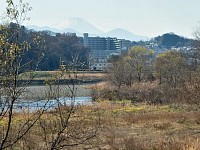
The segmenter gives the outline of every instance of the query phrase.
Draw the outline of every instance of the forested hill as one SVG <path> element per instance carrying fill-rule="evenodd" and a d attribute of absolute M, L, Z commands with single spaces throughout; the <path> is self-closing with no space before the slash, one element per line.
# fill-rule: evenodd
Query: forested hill
<path fill-rule="evenodd" d="M 29 30 L 23 26 L 21 26 L 19 32 L 19 37 L 18 35 L 19 41 L 20 43 L 26 42 L 30 45 L 28 49 L 24 51 L 22 63 L 28 62 L 32 62 L 31 66 L 33 69 L 36 65 L 38 61 L 40 61 L 38 68 L 40 70 L 55 70 L 59 68 L 60 66 L 60 61 L 64 62 L 66 64 L 72 64 L 76 58 L 77 65 L 79 68 L 82 67 L 86 67 L 87 63 L 87 59 L 88 51 L 83 45 L 82 38 L 78 37 L 74 34 L 68 33 L 63 34 L 50 32 L 51 31 L 39 31 L 37 32 L 33 30 Z M 17 24 L 11 23 L 8 27 L 11 34 L 9 39 L 12 39 L 12 33 L 16 28 Z M 36 56 L 40 54 L 44 55 L 44 56 L 41 60 L 38 60 L 39 56 Z M 85 66 L 83 66 L 83 63 L 85 63 Z M 0 29 L 0 33 L 1 35 L 1 31 Z M 37 45 L 36 43 L 35 41 L 37 41 Z"/>
<path fill-rule="evenodd" d="M 60 61 L 64 62 L 64 64 L 74 65 L 74 64 L 76 60 L 76 67 L 81 68 L 87 67 L 88 49 L 83 46 L 82 38 L 77 37 L 75 34 L 65 33 L 66 34 L 61 34 L 59 33 L 54 36 L 52 36 L 46 31 L 47 32 L 42 31 L 44 32 L 40 32 L 40 34 L 45 40 L 46 49 L 45 50 L 45 54 L 43 59 L 43 63 L 40 65 L 40 69 L 43 70 L 55 70 L 59 68 L 60 62 Z M 84 67 L 83 65 L 84 62 Z"/>
<path fill-rule="evenodd" d="M 191 39 L 185 38 L 181 36 L 179 36 L 173 33 L 165 33 L 167 34 L 162 34 L 164 35 L 156 37 L 155 36 L 154 41 L 159 44 L 159 46 L 163 46 L 167 48 L 175 47 L 179 47 L 188 46 L 192 45 L 193 40 Z"/>

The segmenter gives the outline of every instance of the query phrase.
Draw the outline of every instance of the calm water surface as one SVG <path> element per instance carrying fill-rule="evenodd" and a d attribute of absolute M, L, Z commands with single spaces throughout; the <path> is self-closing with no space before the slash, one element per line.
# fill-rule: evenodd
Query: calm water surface
<path fill-rule="evenodd" d="M 79 105 L 92 105 L 92 98 L 90 97 L 78 97 L 72 98 L 74 99 L 67 97 L 63 98 L 49 100 L 46 100 L 32 101 L 21 100 L 15 103 L 14 106 L 14 110 L 18 112 L 19 111 L 21 111 L 27 109 L 30 111 L 34 111 L 42 109 L 51 110 L 57 107 L 59 106 L 57 105 L 64 105 L 62 106 L 68 105 L 66 106 Z M 0 108 L 6 105 L 1 104 Z"/>

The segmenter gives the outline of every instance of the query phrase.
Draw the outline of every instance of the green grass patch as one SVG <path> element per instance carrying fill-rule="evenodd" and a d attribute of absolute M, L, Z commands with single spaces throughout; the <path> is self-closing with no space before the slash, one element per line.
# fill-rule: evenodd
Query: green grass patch
<path fill-rule="evenodd" d="M 183 108 L 182 108 L 179 106 L 163 105 L 165 106 L 160 106 L 155 110 L 158 112 L 179 112 L 184 111 Z"/>
<path fill-rule="evenodd" d="M 47 71 L 36 71 L 32 72 L 29 72 L 21 73 L 19 76 L 20 79 L 24 80 L 32 78 L 35 79 L 43 79 L 52 77 L 52 73 Z"/>
<path fill-rule="evenodd" d="M 139 106 L 137 107 L 126 107 L 118 109 L 114 109 L 113 111 L 114 113 L 127 112 L 137 112 L 145 110 L 145 107 L 143 106 Z"/>

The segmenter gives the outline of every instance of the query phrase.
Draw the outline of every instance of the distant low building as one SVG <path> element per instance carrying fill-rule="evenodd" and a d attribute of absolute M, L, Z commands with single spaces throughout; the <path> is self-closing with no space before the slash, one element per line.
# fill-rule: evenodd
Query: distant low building
<path fill-rule="evenodd" d="M 112 66 L 112 63 L 108 62 L 107 59 L 94 59 L 91 65 L 90 66 L 90 70 L 99 70 L 104 71 L 108 69 L 108 68 Z"/>

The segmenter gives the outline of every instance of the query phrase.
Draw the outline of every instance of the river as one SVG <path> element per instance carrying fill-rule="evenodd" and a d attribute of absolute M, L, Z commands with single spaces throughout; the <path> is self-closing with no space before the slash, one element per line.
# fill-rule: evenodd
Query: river
<path fill-rule="evenodd" d="M 59 106 L 57 105 L 61 105 L 66 106 L 64 105 L 70 106 L 74 105 L 78 106 L 85 105 L 92 105 L 92 98 L 90 97 L 75 97 L 74 99 L 67 97 L 63 98 L 48 100 L 37 100 L 39 101 L 31 100 L 28 101 L 24 100 L 19 100 L 15 103 L 14 104 L 14 111 L 16 112 L 20 112 L 25 110 L 29 110 L 27 111 L 31 112 L 43 109 L 47 110 L 51 110 L 57 107 Z M 9 106 L 6 104 L 1 104 L 0 107 L 1 108 Z"/>

